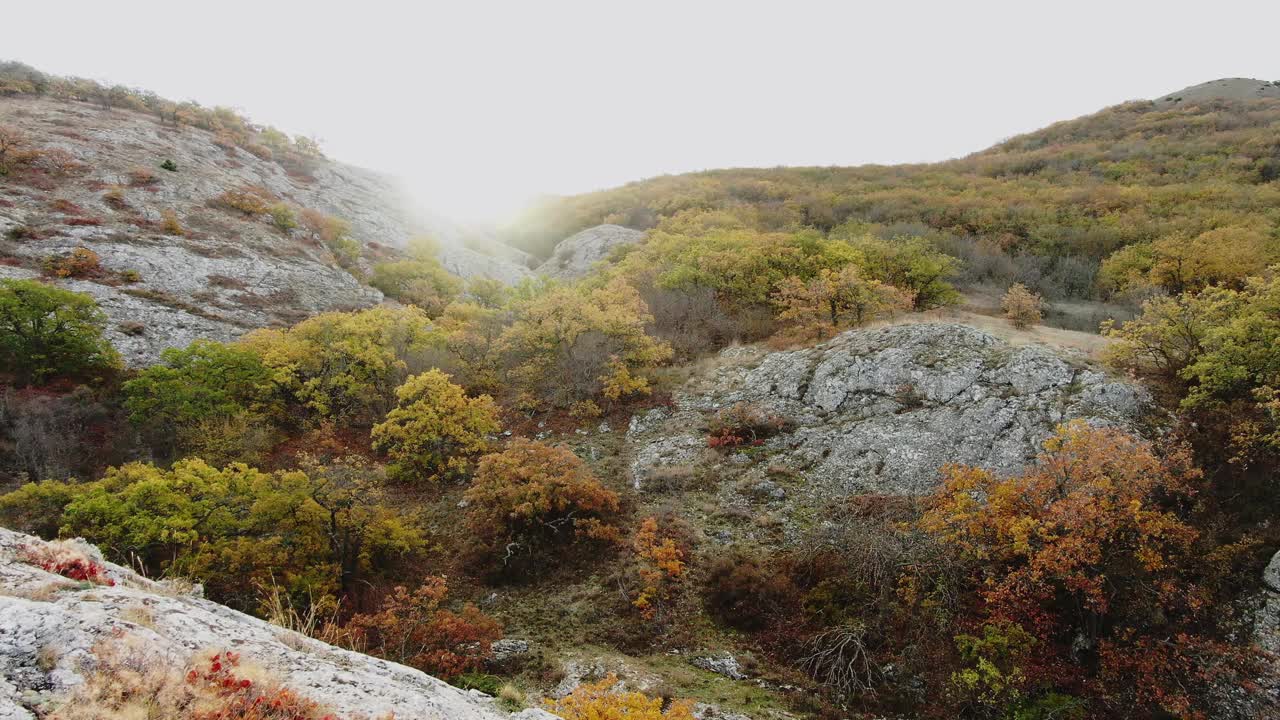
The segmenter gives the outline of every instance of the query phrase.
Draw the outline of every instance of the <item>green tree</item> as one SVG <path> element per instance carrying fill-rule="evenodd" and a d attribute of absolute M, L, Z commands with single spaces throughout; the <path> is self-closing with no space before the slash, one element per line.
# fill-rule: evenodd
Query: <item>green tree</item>
<path fill-rule="evenodd" d="M 650 392 L 647 372 L 671 358 L 671 347 L 647 334 L 645 326 L 653 321 L 646 305 L 634 288 L 618 278 L 598 287 L 555 287 L 514 306 L 515 322 L 503 333 L 500 344 L 512 368 L 509 378 L 520 387 L 529 403 L 567 407 L 572 403 L 595 398 L 615 399 Z"/>
<path fill-rule="evenodd" d="M 419 308 L 381 306 L 358 312 L 332 312 L 315 316 L 287 330 L 268 329 L 255 331 L 245 336 L 238 344 L 258 355 L 271 373 L 272 382 L 291 407 L 304 417 L 342 420 L 367 427 L 380 420 L 395 404 L 396 390 L 409 376 L 430 366 L 432 356 L 442 340 L 425 313 Z"/>
<path fill-rule="evenodd" d="M 929 240 L 919 237 L 896 237 L 889 240 L 864 235 L 849 239 L 850 244 L 864 256 L 863 268 L 867 276 L 911 293 L 913 298 L 913 307 L 917 310 L 924 310 L 956 302 L 960 297 L 949 281 L 959 270 L 958 260 L 937 250 Z M 839 237 L 843 234 L 838 227 L 833 236 Z"/>
<path fill-rule="evenodd" d="M 390 471 L 397 477 L 438 480 L 463 474 L 469 466 L 469 459 L 487 448 L 489 441 L 487 436 L 500 430 L 497 406 L 488 395 L 468 399 L 461 387 L 451 382 L 449 376 L 436 368 L 409 378 L 397 391 L 398 405 L 387 414 L 386 421 L 373 427 L 372 434 L 374 448 L 387 452 L 394 463 Z"/>
<path fill-rule="evenodd" d="M 179 436 L 207 422 L 217 420 L 226 421 L 240 416 L 261 417 L 268 407 L 273 390 L 271 372 L 256 353 L 242 346 L 224 344 L 209 340 L 197 340 L 184 349 L 172 348 L 163 352 L 161 364 L 150 366 L 123 385 L 124 403 L 131 422 L 150 437 L 154 445 L 167 451 L 176 450 Z"/>
<path fill-rule="evenodd" d="M 0 359 L 19 385 L 44 382 L 56 378 L 84 378 L 116 369 L 119 365 L 118 354 L 103 336 L 106 318 L 90 296 L 66 290 L 32 280 L 0 279 Z"/>
<path fill-rule="evenodd" d="M 370 284 L 394 299 L 420 307 L 432 318 L 437 317 L 444 311 L 445 307 L 461 293 L 462 281 L 451 274 L 435 258 L 427 257 L 380 263 L 374 266 Z"/>

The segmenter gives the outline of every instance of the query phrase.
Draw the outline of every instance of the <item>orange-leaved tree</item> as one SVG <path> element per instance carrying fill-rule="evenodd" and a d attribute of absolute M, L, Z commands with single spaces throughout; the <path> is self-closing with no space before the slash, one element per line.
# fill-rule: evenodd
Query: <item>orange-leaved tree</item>
<path fill-rule="evenodd" d="M 1029 667 L 1007 669 L 1001 682 L 1016 676 L 1025 690 L 1040 687 L 1099 694 L 1094 700 L 1127 712 L 1164 711 L 1191 717 L 1206 706 L 1209 687 L 1227 677 L 1239 677 L 1248 665 L 1248 657 L 1208 638 L 1211 589 L 1197 582 L 1199 533 L 1183 517 L 1201 477 L 1186 448 L 1175 445 L 1158 455 L 1150 443 L 1114 428 L 1096 428 L 1076 420 L 1060 427 L 1036 462 L 1022 476 L 1004 477 L 980 468 L 952 465 L 943 468 L 944 482 L 920 522 L 922 528 L 952 547 L 972 567 L 971 586 L 976 598 L 972 628 L 994 622 L 1009 631 L 1020 627 L 1034 638 L 1035 658 L 1025 657 Z M 1072 671 L 1127 678 L 1123 683 L 1071 683 Z"/>
<path fill-rule="evenodd" d="M 420 669 L 431 674 L 447 678 L 481 669 L 492 653 L 491 644 L 502 637 L 502 625 L 470 604 L 457 613 L 441 607 L 448 595 L 447 581 L 441 577 L 428 577 L 421 586 L 412 592 L 399 586 L 385 599 L 377 612 L 353 615 L 347 627 L 353 648 Z"/>
<path fill-rule="evenodd" d="M 485 455 L 479 461 L 472 485 L 466 493 L 469 525 L 479 541 L 495 553 L 503 556 L 503 564 L 547 545 L 573 541 L 580 538 L 614 541 L 619 538 L 619 530 L 612 522 L 619 509 L 619 496 L 599 482 L 583 462 L 569 450 L 517 437 L 502 452 Z"/>

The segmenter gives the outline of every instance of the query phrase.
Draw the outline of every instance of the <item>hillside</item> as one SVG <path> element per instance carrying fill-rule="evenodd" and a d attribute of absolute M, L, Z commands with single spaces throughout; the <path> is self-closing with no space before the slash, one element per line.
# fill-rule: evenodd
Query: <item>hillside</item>
<path fill-rule="evenodd" d="M 1245 78 L 1224 78 L 1187 87 L 1161 97 L 1155 102 L 1163 104 L 1190 104 L 1212 100 L 1246 101 L 1267 98 L 1273 99 L 1280 98 L 1280 81 L 1267 81 Z"/>
<path fill-rule="evenodd" d="M 121 717 L 125 710 L 110 703 L 125 699 L 94 695 L 84 689 L 92 686 L 127 688 L 129 673 L 149 674 L 148 683 L 176 669 L 180 687 L 185 669 L 198 667 L 199 655 L 237 653 L 260 684 L 265 674 L 283 678 L 288 688 L 345 717 L 416 718 L 423 720 L 495 720 L 499 718 L 554 718 L 548 713 L 532 709 L 513 715 L 499 711 L 488 697 L 469 694 L 418 671 L 331 646 L 202 599 L 199 589 L 155 582 L 102 559 L 97 549 L 82 543 L 57 546 L 0 528 L 0 707 L 0 719 L 31 720 L 81 704 L 78 717 Z M 52 547 L 67 555 L 76 554 L 101 569 L 101 580 L 81 586 L 24 558 Z M 109 647 L 121 648 L 118 655 L 110 655 Z"/>
<path fill-rule="evenodd" d="M 900 167 L 736 169 L 663 177 L 539 206 L 504 236 L 533 254 L 503 246 L 490 234 L 403 209 L 393 182 L 323 157 L 317 144 L 219 109 L 0 63 L 0 581 L 0 718 L 79 720 L 132 716 L 260 720 L 547 717 L 569 720 L 831 720 L 835 718 L 1077 720 L 1274 717 L 1280 704 L 1280 524 L 1280 133 L 1280 99 L 1129 103 L 1011 139 L 958 161 Z"/>
<path fill-rule="evenodd" d="M 1280 102 L 1268 88 L 1247 99 L 1221 98 L 1219 83 L 1209 83 L 1180 102 L 1134 101 L 1013 138 L 962 159 L 921 165 L 714 170 L 638 181 L 614 189 L 545 201 L 505 229 L 505 237 L 513 244 L 545 258 L 560 239 L 599 223 L 613 223 L 639 230 L 659 228 L 685 214 L 719 211 L 748 227 L 767 232 L 812 228 L 824 234 L 841 225 L 859 224 L 885 236 L 924 236 L 964 262 L 962 281 L 1000 285 L 1021 281 L 1052 300 L 1108 298 L 1128 286 L 1103 264 L 1119 250 L 1171 237 L 1191 238 L 1223 228 L 1271 237 L 1267 258 L 1280 258 L 1275 229 L 1280 222 Z"/>
<path fill-rule="evenodd" d="M 431 235 L 439 242 L 438 260 L 455 275 L 513 282 L 528 274 L 523 255 L 437 218 L 417 215 L 391 179 L 317 156 L 296 157 L 257 147 L 257 154 L 208 129 L 170 123 L 138 111 L 44 97 L 0 97 L 0 125 L 14 144 L 7 156 L 27 159 L 0 178 L 0 277 L 18 278 L 65 274 L 62 285 L 93 295 L 112 320 L 109 337 L 131 363 L 154 363 L 165 347 L 182 347 L 198 337 L 227 341 L 253 328 L 286 325 L 320 312 L 371 306 L 384 296 L 365 281 L 372 264 L 396 257 L 414 235 Z M 52 268 L 51 264 L 87 249 L 95 259 L 82 267 Z"/>

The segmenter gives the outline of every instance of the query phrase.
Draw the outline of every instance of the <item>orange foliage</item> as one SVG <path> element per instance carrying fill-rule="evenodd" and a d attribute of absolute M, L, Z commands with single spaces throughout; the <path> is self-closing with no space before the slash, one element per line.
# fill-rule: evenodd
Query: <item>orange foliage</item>
<path fill-rule="evenodd" d="M 557 701 L 547 701 L 546 709 L 566 720 L 693 720 L 692 702 L 685 700 L 673 701 L 664 711 L 662 698 L 651 698 L 640 692 L 624 692 L 616 689 L 619 683 L 616 675 L 610 675 L 595 683 L 581 685 L 569 695 Z"/>
<path fill-rule="evenodd" d="M 440 607 L 448 593 L 447 583 L 443 577 L 430 577 L 412 594 L 403 587 L 397 587 L 376 613 L 354 615 L 348 627 L 355 646 L 362 651 L 417 668 L 429 673 L 447 678 L 479 670 L 490 655 L 492 643 L 502 637 L 501 624 L 469 604 L 458 614 Z"/>
<path fill-rule="evenodd" d="M 570 450 L 516 437 L 503 452 L 486 455 L 480 459 L 473 483 L 466 493 L 470 527 L 480 540 L 496 550 L 505 545 L 508 556 L 519 551 L 527 551 L 540 544 L 584 537 L 597 540 L 618 540 L 619 530 L 609 522 L 619 509 L 618 495 L 600 484 L 584 463 Z"/>
<path fill-rule="evenodd" d="M 648 517 L 642 521 L 633 541 L 633 547 L 640 564 L 638 572 L 642 587 L 635 595 L 632 603 L 645 619 L 651 620 L 656 617 L 661 606 L 670 599 L 674 585 L 682 579 L 686 571 L 685 553 L 671 536 L 661 534 L 656 517 Z"/>

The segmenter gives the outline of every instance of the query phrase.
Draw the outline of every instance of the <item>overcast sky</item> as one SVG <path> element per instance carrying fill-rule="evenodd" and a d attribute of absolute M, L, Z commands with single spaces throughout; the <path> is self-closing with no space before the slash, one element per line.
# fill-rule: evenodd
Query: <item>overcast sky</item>
<path fill-rule="evenodd" d="M 504 212 L 535 193 L 579 193 L 660 174 L 721 167 L 920 162 L 966 155 L 1004 138 L 1129 99 L 1154 97 L 1209 79 L 1235 76 L 1280 79 L 1280 2 L 1108 0 L 992 2 L 802 2 L 595 1 L 453 2 L 222 0 L 203 2 L 0 0 L 0 58 L 21 60 L 44 70 L 148 88 L 168 97 L 237 107 L 259 122 L 320 137 L 333 158 L 400 175 L 417 189 L 429 205 L 460 217 Z"/>

